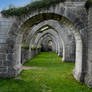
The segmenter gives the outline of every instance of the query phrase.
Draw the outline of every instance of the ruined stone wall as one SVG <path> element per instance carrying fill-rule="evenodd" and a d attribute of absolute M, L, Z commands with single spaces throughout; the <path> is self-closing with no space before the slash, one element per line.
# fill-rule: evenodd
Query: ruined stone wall
<path fill-rule="evenodd" d="M 5 18 L 1 16 L 0 17 L 0 77 L 10 77 L 11 76 L 12 77 L 16 75 L 15 72 L 17 71 L 13 68 L 15 64 L 15 62 L 10 62 L 12 61 L 16 58 L 12 58 L 13 56 L 12 49 L 13 47 L 8 46 L 8 43 L 13 44 L 12 41 L 8 41 L 9 35 L 8 33 L 12 25 L 15 20 L 14 18 Z"/>

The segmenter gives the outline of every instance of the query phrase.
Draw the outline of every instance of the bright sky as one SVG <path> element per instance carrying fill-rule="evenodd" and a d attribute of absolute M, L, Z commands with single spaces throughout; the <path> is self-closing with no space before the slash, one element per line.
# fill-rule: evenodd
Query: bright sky
<path fill-rule="evenodd" d="M 36 1 L 34 0 L 0 0 L 0 11 L 3 9 L 7 9 L 9 5 L 14 5 L 15 7 L 22 6 L 26 5 L 27 4 L 32 1 Z"/>

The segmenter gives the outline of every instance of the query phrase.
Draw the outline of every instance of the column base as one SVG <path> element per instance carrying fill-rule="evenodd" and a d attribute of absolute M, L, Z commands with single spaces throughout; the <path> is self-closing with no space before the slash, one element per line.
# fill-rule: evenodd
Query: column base
<path fill-rule="evenodd" d="M 85 72 L 76 72 L 75 68 L 72 73 L 73 73 L 74 78 L 78 81 L 84 83 Z"/>
<path fill-rule="evenodd" d="M 3 69 L 0 69 L 1 70 L 0 75 L 1 78 L 9 78 L 16 77 L 22 70 L 22 65 L 20 64 L 21 65 L 17 65 L 13 67 L 8 67 L 10 66 L 4 67 L 0 67 L 1 68 Z"/>
<path fill-rule="evenodd" d="M 90 88 L 92 88 L 92 75 L 88 74 L 85 76 L 85 84 Z"/>

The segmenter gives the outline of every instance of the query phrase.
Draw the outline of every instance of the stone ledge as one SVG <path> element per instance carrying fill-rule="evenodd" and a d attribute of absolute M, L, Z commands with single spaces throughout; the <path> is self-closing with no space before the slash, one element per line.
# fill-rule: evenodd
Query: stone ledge
<path fill-rule="evenodd" d="M 4 74 L 8 73 L 8 66 L 0 66 L 0 74 L 4 73 Z"/>

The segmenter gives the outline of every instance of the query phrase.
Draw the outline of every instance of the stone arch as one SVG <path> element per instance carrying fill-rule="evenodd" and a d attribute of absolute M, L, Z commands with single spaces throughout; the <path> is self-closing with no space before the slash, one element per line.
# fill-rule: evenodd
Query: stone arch
<path fill-rule="evenodd" d="M 55 36 L 54 34 L 56 34 L 56 36 L 57 36 L 56 38 L 58 42 L 61 42 L 60 37 L 58 37 L 58 35 L 56 31 L 52 31 L 50 30 L 51 31 L 50 34 L 54 35 Z M 60 47 L 57 47 L 57 52 L 60 51 Z M 43 32 L 43 33 L 48 31 L 48 30 Z M 31 40 L 32 42 L 34 42 L 34 40 L 33 41 Z M 30 44 L 33 44 L 33 43 L 30 43 Z M 51 32 L 53 32 L 51 33 Z M 36 37 L 36 38 L 38 38 Z M 53 33 L 53 34 L 52 33 Z M 58 38 L 57 37 L 58 37 Z"/>
<path fill-rule="evenodd" d="M 74 56 L 72 57 L 72 59 L 70 57 L 72 53 L 74 54 L 73 50 L 72 49 L 70 51 L 73 51 L 69 53 L 68 50 L 71 47 L 73 48 L 72 43 L 69 43 L 70 42 L 70 40 L 75 40 L 70 38 L 67 38 L 68 36 L 67 36 L 68 33 L 64 31 L 68 31 L 67 30 L 63 28 L 63 26 L 60 26 L 60 24 L 56 21 L 55 20 L 47 20 L 47 21 L 44 21 L 40 23 L 32 28 L 31 31 L 30 31 L 29 36 L 28 36 L 29 38 L 27 38 L 27 40 L 30 39 L 29 41 L 31 40 L 32 41 L 32 39 L 31 38 L 33 38 L 34 35 L 37 33 L 42 27 L 47 26 L 47 25 L 50 26 L 50 28 L 54 29 L 58 34 L 60 38 L 59 38 L 59 42 L 61 42 L 61 44 L 63 44 L 63 51 L 65 51 L 63 52 L 63 61 L 74 61 Z M 70 33 L 70 35 L 72 37 L 72 34 Z M 59 56 L 61 52 L 59 52 Z M 32 37 L 30 38 L 30 37 Z M 60 39 L 62 39 L 60 40 Z M 70 45 L 68 46 L 68 45 Z M 71 46 L 69 47 L 69 46 Z M 36 37 L 36 36 L 35 36 Z M 70 39 L 70 40 L 69 40 Z M 33 41 L 34 42 L 34 41 Z M 32 43 L 31 43 L 32 44 Z M 67 47 L 68 46 L 68 47 Z M 60 51 L 60 50 L 59 50 Z M 66 54 L 67 53 L 67 54 Z"/>
<path fill-rule="evenodd" d="M 48 34 L 51 35 L 52 37 L 55 37 L 53 38 L 56 42 L 58 44 L 56 46 L 57 46 L 57 50 L 60 51 L 60 43 L 59 43 L 59 37 L 57 36 L 57 33 L 53 32 L 52 29 L 47 30 L 43 32 L 44 33 L 37 37 L 37 40 L 34 41 L 34 43 L 38 44 L 42 36 L 43 37 Z M 56 38 L 54 39 L 54 38 Z M 56 39 L 56 40 L 55 39 Z"/>
<path fill-rule="evenodd" d="M 32 44 L 30 41 L 29 53 L 29 57 L 32 58 L 33 58 L 33 55 L 31 55 L 33 52 L 33 50 L 31 50 L 32 46 L 37 47 L 37 46 L 38 45 L 34 44 L 35 40 L 35 38 L 32 42 Z M 52 35 L 54 34 L 47 32 L 49 33 L 43 34 L 43 36 L 49 34 L 51 38 L 53 38 L 55 42 L 58 42 L 59 42 L 55 36 L 56 35 Z M 57 52 L 59 45 L 58 47 L 59 43 L 56 44 L 57 50 L 56 50 Z M 57 40 L 58 41 L 56 41 L 56 40 Z M 35 53 L 35 55 L 36 55 L 36 54 Z"/>
<path fill-rule="evenodd" d="M 19 27 L 17 31 L 19 34 L 23 34 L 20 32 L 24 32 L 21 30 L 28 26 L 32 26 L 31 27 L 36 24 L 44 20 L 52 19 L 61 21 L 63 23 L 68 27 L 69 27 L 74 35 L 76 43 L 76 59 L 75 70 L 74 75 L 77 80 L 82 81 L 84 80 L 85 71 L 86 71 L 84 67 L 85 65 L 83 65 L 83 63 L 84 61 L 86 65 L 86 62 L 87 58 L 86 56 L 87 52 L 86 54 L 87 51 L 85 41 L 87 40 L 86 31 L 85 25 L 83 20 L 81 19 L 79 18 L 81 17 L 77 17 L 76 12 L 74 15 L 74 13 L 69 11 L 68 13 L 67 11 L 67 15 L 66 13 L 66 9 L 63 7 L 66 7 L 62 4 L 61 6 L 61 3 L 59 7 L 61 8 L 57 9 L 58 8 L 52 9 L 50 7 L 50 11 L 49 9 L 45 11 L 41 11 L 40 13 L 35 13 L 35 16 L 34 14 L 29 16 L 28 18 L 23 18 L 26 20 L 21 22 L 23 22 Z M 36 21 L 35 21 L 31 24 L 30 25 L 30 21 L 34 20 L 32 19 L 36 19 Z M 16 35 L 14 35 L 14 39 L 15 37 L 14 43 L 16 39 L 16 43 L 17 42 L 16 37 Z M 40 18 L 40 19 L 37 18 L 41 17 Z M 13 38 L 13 37 L 11 34 L 12 38 Z M 18 63 L 17 67 L 19 65 Z M 12 32 L 11 30 L 10 33 Z M 21 35 L 17 36 L 18 37 Z M 68 11 L 68 7 L 67 10 Z M 64 11 L 61 11 L 62 10 Z"/>
<path fill-rule="evenodd" d="M 56 52 L 56 45 L 57 45 L 55 41 L 50 37 L 52 36 L 46 35 L 40 39 L 39 40 L 37 44 L 38 47 L 44 40 L 50 41 L 54 42 L 53 43 L 52 51 L 55 52 Z"/>
<path fill-rule="evenodd" d="M 56 39 L 49 34 L 47 34 L 45 35 L 39 39 L 38 43 L 37 41 L 37 46 L 40 46 L 38 45 L 44 42 L 44 40 L 47 41 L 52 40 L 53 44 L 54 42 L 54 47 L 53 52 L 56 52 L 56 48 L 57 42 L 55 41 Z M 47 40 L 47 38 L 48 38 L 48 39 Z"/>

